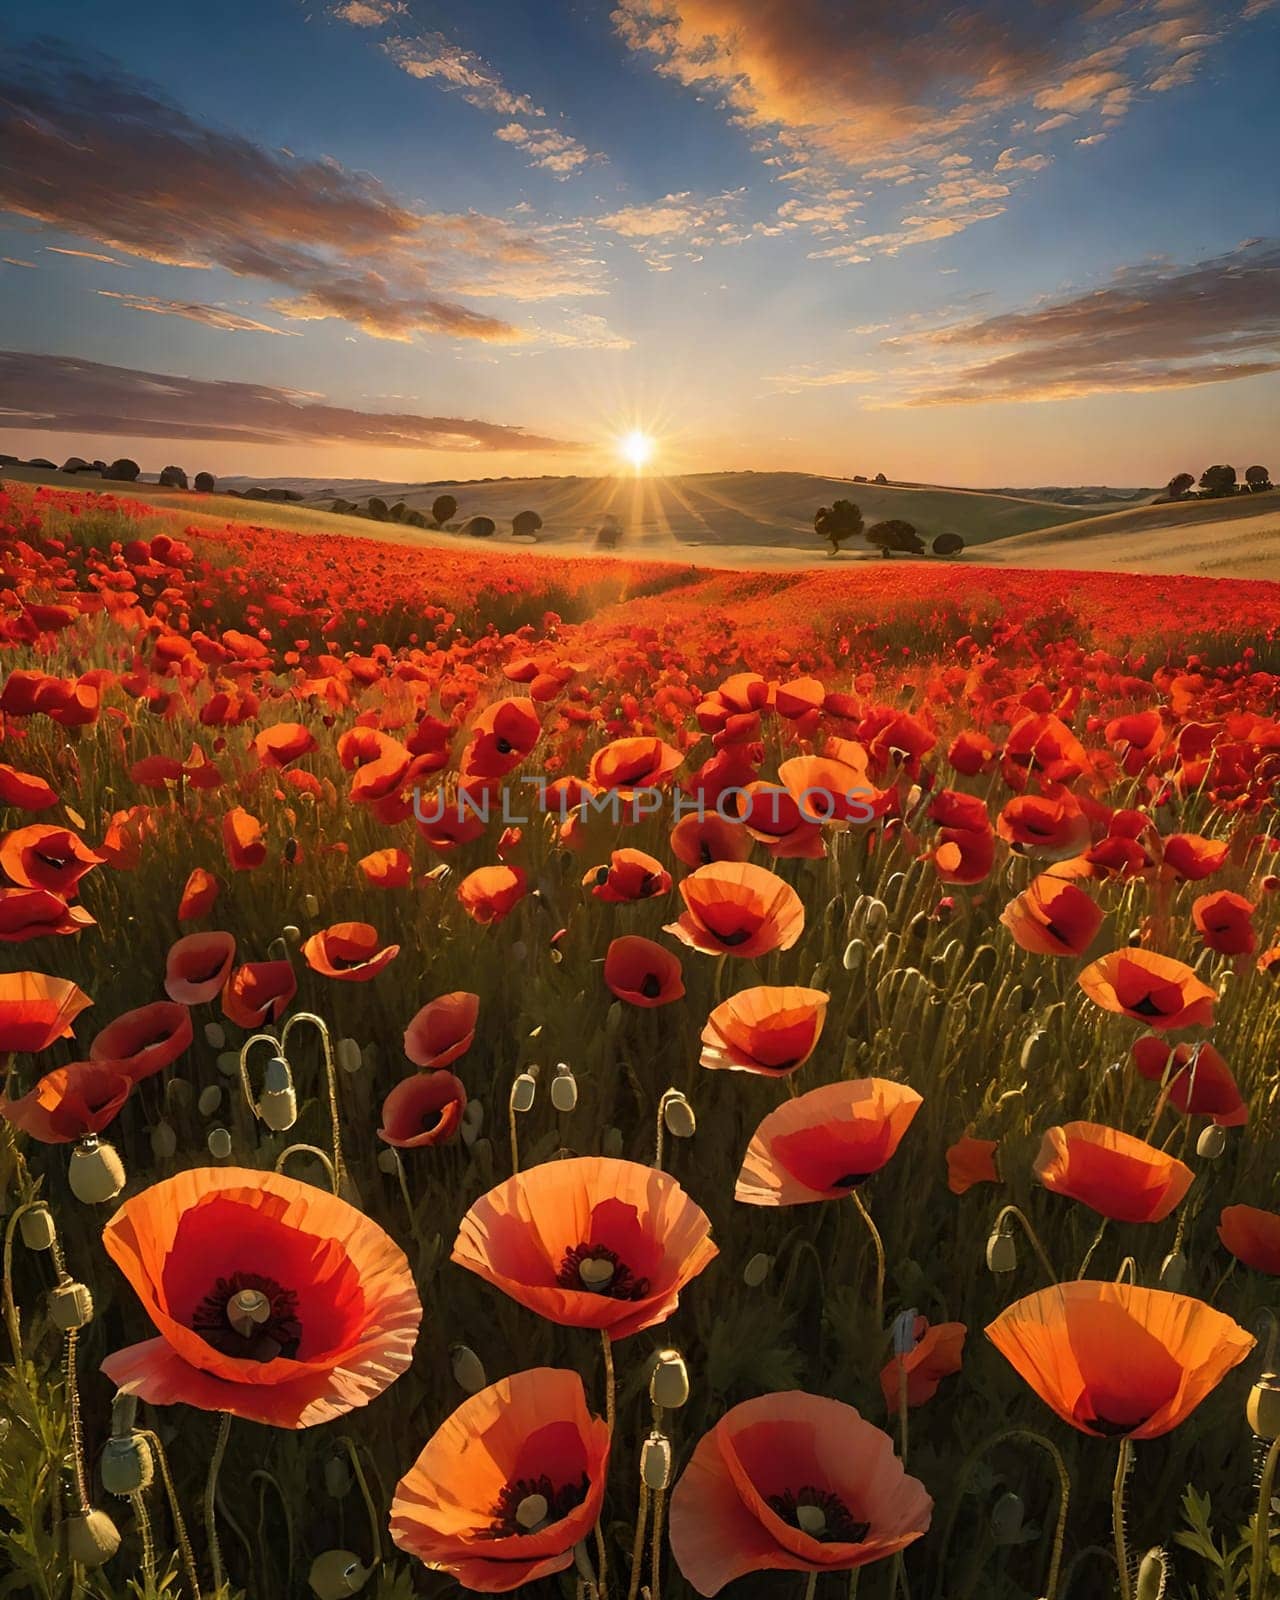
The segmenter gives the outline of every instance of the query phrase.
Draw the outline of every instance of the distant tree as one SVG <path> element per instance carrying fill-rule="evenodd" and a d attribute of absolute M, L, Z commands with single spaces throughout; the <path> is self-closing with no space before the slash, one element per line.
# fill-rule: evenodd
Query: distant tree
<path fill-rule="evenodd" d="M 353 515 L 358 513 L 359 507 L 355 502 L 342 498 L 335 498 L 332 502 L 330 508 L 331 512 L 341 514 Z"/>
<path fill-rule="evenodd" d="M 956 533 L 949 532 L 938 535 L 932 542 L 932 553 L 941 557 L 947 557 L 959 554 L 964 549 L 964 539 Z"/>
<path fill-rule="evenodd" d="M 388 520 L 389 514 L 386 501 L 379 496 L 371 496 L 367 503 L 367 515 L 374 520 L 384 521 Z"/>
<path fill-rule="evenodd" d="M 471 537 L 490 537 L 496 532 L 496 524 L 490 517 L 479 515 L 471 518 L 465 523 L 462 529 L 463 533 Z"/>
<path fill-rule="evenodd" d="M 89 463 L 85 460 L 77 456 L 70 456 L 63 464 L 60 470 L 65 474 L 77 474 L 88 469 Z"/>
<path fill-rule="evenodd" d="M 215 490 L 216 484 L 215 477 L 207 471 L 203 471 L 195 475 L 194 482 L 194 489 L 201 493 L 211 493 Z"/>
<path fill-rule="evenodd" d="M 817 535 L 831 544 L 832 555 L 836 555 L 842 542 L 861 533 L 863 529 L 863 518 L 859 506 L 846 499 L 838 499 L 829 507 L 822 507 L 815 513 L 814 526 Z"/>
<path fill-rule="evenodd" d="M 127 458 L 119 458 L 112 463 L 103 476 L 111 481 L 134 482 L 139 478 L 140 468 L 137 462 Z"/>
<path fill-rule="evenodd" d="M 868 481 L 866 475 L 858 474 L 853 476 L 853 481 L 857 483 L 864 483 Z"/>
<path fill-rule="evenodd" d="M 881 472 L 875 475 L 874 482 L 882 485 L 888 482 L 886 475 Z"/>
<path fill-rule="evenodd" d="M 618 518 L 612 514 L 605 514 L 595 536 L 595 543 L 598 548 L 612 549 L 617 547 L 621 540 L 623 531 L 622 526 Z"/>
<path fill-rule="evenodd" d="M 457 514 L 458 504 L 455 498 L 450 495 L 441 495 L 434 500 L 432 506 L 432 517 L 437 527 L 443 527 Z"/>
<path fill-rule="evenodd" d="M 519 538 L 536 538 L 539 531 L 543 525 L 543 520 L 537 512 L 532 510 L 524 510 L 515 515 L 512 521 L 512 535 Z"/>
<path fill-rule="evenodd" d="M 408 508 L 404 501 L 400 500 L 391 506 L 388 513 L 389 519 L 395 522 L 404 522 Z"/>
<path fill-rule="evenodd" d="M 170 465 L 163 468 L 159 476 L 158 482 L 161 487 L 186 489 L 189 487 L 186 473 L 180 466 Z"/>
<path fill-rule="evenodd" d="M 1260 464 L 1246 468 L 1245 479 L 1250 492 L 1260 492 L 1273 488 L 1268 469 Z"/>
<path fill-rule="evenodd" d="M 1179 500 L 1185 498 L 1196 484 L 1193 474 L 1182 472 L 1175 475 L 1168 483 L 1166 489 L 1167 498 L 1171 500 Z"/>
<path fill-rule="evenodd" d="M 1231 465 L 1212 465 L 1203 472 L 1199 481 L 1199 486 L 1209 498 L 1229 497 L 1237 492 L 1237 470 Z"/>
<path fill-rule="evenodd" d="M 424 512 L 416 509 L 411 509 L 405 514 L 404 523 L 425 530 L 429 525 L 428 519 Z"/>
<path fill-rule="evenodd" d="M 875 524 L 867 530 L 866 536 L 869 542 L 879 550 L 884 558 L 888 559 L 892 553 L 921 554 L 925 553 L 925 546 L 913 525 L 901 519 L 888 519 Z"/>

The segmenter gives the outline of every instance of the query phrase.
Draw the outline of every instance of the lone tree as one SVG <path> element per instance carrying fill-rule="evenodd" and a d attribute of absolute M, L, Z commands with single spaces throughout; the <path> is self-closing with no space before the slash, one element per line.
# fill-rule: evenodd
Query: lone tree
<path fill-rule="evenodd" d="M 189 487 L 186 473 L 180 466 L 170 465 L 163 468 L 159 476 L 158 482 L 160 487 L 179 488 L 185 491 Z"/>
<path fill-rule="evenodd" d="M 128 458 L 119 458 L 113 462 L 103 476 L 111 481 L 132 482 L 137 481 L 140 471 L 138 463 Z"/>
<path fill-rule="evenodd" d="M 873 481 L 877 484 L 882 485 L 887 484 L 888 480 L 886 476 L 883 472 L 879 472 L 875 476 Z"/>
<path fill-rule="evenodd" d="M 194 483 L 194 488 L 197 492 L 210 493 L 214 491 L 216 483 L 215 477 L 210 473 L 202 471 L 195 476 Z"/>
<path fill-rule="evenodd" d="M 942 557 L 947 557 L 957 555 L 964 549 L 964 541 L 961 536 L 953 532 L 947 532 L 937 536 L 932 543 L 932 554 Z"/>
<path fill-rule="evenodd" d="M 888 559 L 894 552 L 908 554 L 923 554 L 926 548 L 913 525 L 901 519 L 889 519 L 877 523 L 867 530 L 866 536 L 870 544 L 879 549 L 883 558 Z"/>
<path fill-rule="evenodd" d="M 512 521 L 512 536 L 519 538 L 536 539 L 537 535 L 543 524 L 543 520 L 537 512 L 532 510 L 525 510 L 516 514 Z"/>
<path fill-rule="evenodd" d="M 1166 487 L 1166 497 L 1171 500 L 1178 500 L 1186 498 L 1195 485 L 1195 479 L 1193 475 L 1184 471 L 1175 475 L 1168 483 Z"/>
<path fill-rule="evenodd" d="M 1200 488 L 1211 498 L 1227 497 L 1237 493 L 1237 470 L 1231 465 L 1213 465 L 1204 470 L 1199 481 Z"/>
<path fill-rule="evenodd" d="M 443 527 L 456 515 L 458 507 L 456 499 L 450 495 L 446 494 L 437 497 L 432 503 L 432 517 L 437 528 Z"/>
<path fill-rule="evenodd" d="M 859 506 L 846 499 L 838 499 L 829 507 L 822 507 L 815 513 L 814 528 L 818 536 L 830 542 L 833 556 L 838 553 L 841 543 L 860 534 L 863 530 L 863 518 Z"/>
<path fill-rule="evenodd" d="M 372 519 L 382 521 L 388 520 L 389 513 L 387 503 L 383 498 L 376 496 L 371 496 L 367 503 L 367 514 Z"/>
<path fill-rule="evenodd" d="M 463 533 L 471 537 L 490 537 L 496 532 L 496 524 L 490 517 L 478 515 L 469 519 L 462 529 Z"/>
<path fill-rule="evenodd" d="M 1250 492 L 1261 492 L 1273 488 L 1268 469 L 1260 464 L 1246 468 L 1245 479 Z"/>

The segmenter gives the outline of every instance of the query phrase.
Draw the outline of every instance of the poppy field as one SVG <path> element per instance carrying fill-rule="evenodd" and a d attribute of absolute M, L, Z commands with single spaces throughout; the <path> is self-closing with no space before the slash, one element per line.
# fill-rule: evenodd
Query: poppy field
<path fill-rule="evenodd" d="M 1280 1109 L 1280 600 L 1274 584 L 898 563 L 766 573 L 413 546 L 165 513 L 111 495 L 0 489 L 0 1153 L 0 1596 L 401 1600 L 471 1591 L 601 1600 L 717 1595 L 876 1600 L 1269 1600 L 1280 1593 Z"/>

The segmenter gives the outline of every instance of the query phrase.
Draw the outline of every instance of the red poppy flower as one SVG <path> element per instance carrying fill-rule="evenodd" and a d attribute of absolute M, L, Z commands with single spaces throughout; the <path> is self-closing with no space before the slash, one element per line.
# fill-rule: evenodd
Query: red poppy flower
<path fill-rule="evenodd" d="M 996 835 L 989 829 L 973 829 L 954 827 L 944 827 L 938 831 L 932 851 L 934 865 L 940 882 L 964 885 L 980 882 L 990 874 L 994 865 Z"/>
<path fill-rule="evenodd" d="M 750 1142 L 735 1188 L 735 1199 L 750 1204 L 772 1206 L 800 1204 L 845 1197 L 891 1159 L 923 1100 L 920 1095 L 908 1086 L 883 1079 L 871 1078 L 832 1083 L 785 1101 L 762 1120 Z"/>
<path fill-rule="evenodd" d="M 839 741 L 839 747 L 848 753 L 847 759 L 810 755 L 794 757 L 781 764 L 778 770 L 779 779 L 798 806 L 800 818 L 806 823 L 845 826 L 851 823 L 864 823 L 883 811 L 889 792 L 878 792 L 868 779 L 865 752 L 848 741 Z"/>
<path fill-rule="evenodd" d="M 73 982 L 33 971 L 0 974 L 0 1056 L 42 1052 L 58 1039 L 72 1037 L 75 1018 L 94 1003 Z"/>
<path fill-rule="evenodd" d="M 798 1069 L 813 1053 L 823 1028 L 829 997 L 824 991 L 799 987 L 759 986 L 738 992 L 713 1010 L 702 1033 L 700 1063 L 704 1068 L 744 1071 L 771 1077 L 786 1077 Z"/>
<path fill-rule="evenodd" d="M 606 985 L 617 998 L 641 1007 L 651 1008 L 677 1001 L 685 995 L 680 959 L 671 952 L 642 936 L 628 935 L 612 939 L 606 954 L 603 972 Z"/>
<path fill-rule="evenodd" d="M 587 1539 L 601 1514 L 611 1443 L 608 1424 L 589 1413 L 581 1377 L 575 1372 L 544 1367 L 516 1373 L 466 1399 L 436 1432 L 397 1487 L 391 1508 L 390 1533 L 396 1546 L 433 1569 L 447 1572 L 468 1590 L 489 1593 L 509 1592 L 572 1566 L 575 1547 Z"/>
<path fill-rule="evenodd" d="M 404 1036 L 404 1051 L 407 1058 L 421 1068 L 432 1071 L 449 1066 L 466 1052 L 474 1041 L 480 996 L 464 991 L 456 991 L 431 1000 L 417 1012 L 406 1028 Z"/>
<path fill-rule="evenodd" d="M 224 816 L 222 828 L 224 846 L 228 861 L 234 871 L 249 871 L 261 866 L 266 859 L 267 849 L 261 822 L 241 807 L 235 807 Z"/>
<path fill-rule="evenodd" d="M 671 887 L 671 877 L 660 861 L 638 850 L 628 848 L 612 851 L 609 864 L 593 868 L 584 875 L 583 886 L 590 888 L 593 897 L 608 902 L 633 902 L 667 893 Z"/>
<path fill-rule="evenodd" d="M 682 864 L 695 868 L 719 862 L 748 860 L 754 842 L 742 823 L 724 817 L 714 810 L 703 815 L 691 814 L 681 818 L 670 831 L 671 851 Z"/>
<path fill-rule="evenodd" d="M 1196 898 L 1192 907 L 1193 920 L 1207 948 L 1219 953 L 1234 956 L 1250 954 L 1257 948 L 1257 937 L 1251 921 L 1256 905 L 1242 896 L 1226 890 Z"/>
<path fill-rule="evenodd" d="M 1243 1204 L 1223 1208 L 1218 1229 L 1219 1238 L 1232 1255 L 1252 1269 L 1271 1275 L 1280 1275 L 1280 1214 Z"/>
<path fill-rule="evenodd" d="M 527 886 L 527 875 L 523 868 L 507 865 L 496 865 L 477 869 L 464 878 L 457 890 L 457 898 L 468 914 L 477 922 L 484 925 L 500 922 L 508 915 L 525 895 Z"/>
<path fill-rule="evenodd" d="M 0 1099 L 0 1113 L 14 1126 L 43 1144 L 73 1143 L 102 1132 L 114 1121 L 133 1087 L 133 1080 L 115 1064 L 83 1060 L 56 1069 L 42 1077 L 26 1095 L 16 1100 Z"/>
<path fill-rule="evenodd" d="M 297 980 L 292 966 L 287 960 L 244 964 L 232 972 L 222 993 L 221 1003 L 224 1014 L 237 1025 L 249 1031 L 256 1031 L 272 1021 L 278 1021 L 297 992 Z"/>
<path fill-rule="evenodd" d="M 1190 880 L 1201 880 L 1214 874 L 1225 864 L 1229 850 L 1228 842 L 1211 840 L 1195 834 L 1173 834 L 1163 841 L 1162 857 L 1164 866 L 1179 878 Z"/>
<path fill-rule="evenodd" d="M 465 1088 L 459 1079 L 447 1071 L 415 1073 L 395 1085 L 382 1103 L 382 1124 L 377 1134 L 386 1144 L 400 1148 L 417 1148 L 449 1142 L 456 1134 L 467 1100 Z"/>
<path fill-rule="evenodd" d="M 252 740 L 251 747 L 263 766 L 281 770 L 319 747 L 316 739 L 306 727 L 296 722 L 281 722 L 263 729 Z"/>
<path fill-rule="evenodd" d="M 14 883 L 24 888 L 45 890 L 66 900 L 75 900 L 79 883 L 96 866 L 101 864 L 104 858 L 89 848 L 72 829 L 44 824 L 34 824 L 8 833 L 0 843 L 0 867 Z"/>
<path fill-rule="evenodd" d="M 909 1407 L 920 1406 L 934 1397 L 942 1379 L 960 1372 L 967 1330 L 963 1323 L 930 1324 L 925 1316 L 917 1316 L 914 1323 L 912 1350 L 904 1355 L 895 1355 L 881 1371 L 880 1380 L 886 1407 L 893 1415 L 899 1411 L 904 1373 L 906 1380 L 906 1402 Z"/>
<path fill-rule="evenodd" d="M 1033 1170 L 1041 1183 L 1052 1191 L 1083 1203 L 1105 1217 L 1124 1222 L 1160 1222 L 1183 1200 L 1195 1176 L 1185 1164 L 1139 1139 L 1115 1129 L 1086 1122 L 1073 1122 L 1047 1130 Z"/>
<path fill-rule="evenodd" d="M 58 795 L 45 780 L 32 773 L 21 771 L 5 763 L 0 763 L 0 805 L 10 806 L 29 811 L 43 810 L 57 803 Z"/>
<path fill-rule="evenodd" d="M 127 1200 L 104 1228 L 103 1245 L 134 1289 L 160 1336 L 109 1355 L 101 1369 L 120 1388 L 154 1405 L 182 1403 L 280 1427 L 300 1428 L 331 1420 L 375 1399 L 409 1367 L 423 1310 L 406 1258 L 386 1233 L 354 1207 L 322 1190 L 276 1173 L 229 1168 L 188 1170 Z"/>
<path fill-rule="evenodd" d="M 533 751 L 541 732 L 541 724 L 536 705 L 529 698 L 515 697 L 496 702 L 487 707 L 474 722 L 471 739 L 464 754 L 461 766 L 465 774 L 483 778 L 496 778 L 509 773 Z"/>
<path fill-rule="evenodd" d="M 190 874 L 184 887 L 177 914 L 179 921 L 197 920 L 209 912 L 217 900 L 221 886 L 217 877 L 201 868 L 196 868 Z"/>
<path fill-rule="evenodd" d="M 782 785 L 753 781 L 744 787 L 737 810 L 742 822 L 753 839 L 764 844 L 772 856 L 781 859 L 818 859 L 825 855 L 821 821 L 807 818 L 805 807 L 815 802 L 811 795 L 803 803 Z"/>
<path fill-rule="evenodd" d="M 1093 941 L 1103 921 L 1102 909 L 1088 895 L 1074 885 L 1046 872 L 1034 879 L 1027 889 L 1008 903 L 999 918 L 1020 948 L 1036 954 L 1060 956 L 1080 956 Z"/>
<path fill-rule="evenodd" d="M 1048 1406 L 1067 1423 L 1087 1435 L 1147 1439 L 1165 1434 L 1184 1420 L 1252 1349 L 1256 1340 L 1232 1320 L 1198 1300 L 1165 1291 L 1112 1282 L 1079 1280 L 1040 1291 L 1009 1306 L 986 1330 L 987 1337 Z"/>
<path fill-rule="evenodd" d="M 1067 790 L 1051 795 L 1019 795 L 1007 802 L 997 821 L 997 833 L 1016 849 L 1034 854 L 1063 858 L 1073 855 L 1089 843 L 1088 820 L 1075 797 Z"/>
<path fill-rule="evenodd" d="M 1227 1063 L 1210 1043 L 1202 1041 L 1194 1045 L 1183 1043 L 1173 1048 L 1158 1035 L 1145 1035 L 1135 1041 L 1132 1050 L 1137 1071 L 1146 1079 L 1166 1085 L 1171 1102 L 1184 1114 L 1210 1116 L 1220 1127 L 1243 1126 L 1248 1120 L 1249 1112 Z"/>
<path fill-rule="evenodd" d="M 453 1261 L 475 1273 L 523 1305 L 557 1324 L 601 1329 L 617 1340 L 663 1322 L 677 1309 L 680 1290 L 718 1255 L 707 1217 L 669 1174 L 637 1163 L 601 1157 L 578 1157 L 549 1162 L 522 1172 L 489 1191 L 464 1215 L 452 1254 Z"/>
<path fill-rule="evenodd" d="M 229 975 L 236 948 L 235 938 L 230 932 L 213 931 L 193 934 L 178 939 L 170 948 L 166 961 L 165 990 L 171 1000 L 187 1007 L 209 1002 L 221 991 Z"/>
<path fill-rule="evenodd" d="M 888 1435 L 863 1419 L 854 1407 L 823 1397 L 793 1391 L 753 1398 L 732 1408 L 699 1442 L 671 1497 L 670 1546 L 681 1573 L 700 1595 L 712 1596 L 734 1579 L 769 1570 L 819 1573 L 856 1569 L 898 1553 L 923 1535 L 930 1525 L 933 1503 L 921 1482 L 907 1475 Z"/>
<path fill-rule="evenodd" d="M 407 887 L 411 881 L 413 867 L 412 858 L 405 850 L 397 848 L 386 848 L 372 853 L 360 859 L 357 865 L 365 880 L 371 887 L 383 890 L 389 890 Z"/>
<path fill-rule="evenodd" d="M 598 790 L 616 791 L 624 799 L 630 798 L 637 789 L 656 788 L 667 782 L 684 760 L 680 752 L 656 738 L 634 737 L 615 740 L 594 753 L 589 764 L 588 781 Z"/>
<path fill-rule="evenodd" d="M 97 924 L 88 911 L 77 905 L 70 905 L 59 896 L 44 888 L 0 888 L 0 942 L 20 943 L 46 935 L 72 935 Z"/>
<path fill-rule="evenodd" d="M 190 1012 L 186 1005 L 167 1001 L 159 1001 L 124 1013 L 99 1032 L 90 1045 L 91 1060 L 112 1065 L 134 1082 L 162 1071 L 180 1057 L 192 1043 L 193 1029 Z"/>
<path fill-rule="evenodd" d="M 1212 1024 L 1216 991 L 1199 979 L 1185 963 L 1139 948 L 1125 948 L 1098 959 L 1080 973 L 1078 983 L 1088 997 L 1104 1009 L 1122 1014 L 1160 1031 Z"/>
<path fill-rule="evenodd" d="M 716 955 L 729 954 L 743 958 L 764 955 L 775 949 L 788 949 L 796 942 L 804 928 L 804 906 L 795 890 L 781 878 L 766 869 L 747 862 L 715 863 L 698 869 L 678 885 L 687 908 L 678 921 L 663 928 L 692 948 Z"/>
<path fill-rule="evenodd" d="M 362 922 L 345 922 L 335 924 L 311 936 L 302 946 L 302 953 L 309 966 L 321 975 L 343 981 L 367 982 L 386 968 L 399 952 L 400 946 L 394 945 L 379 948 L 379 934 L 374 926 Z"/>
<path fill-rule="evenodd" d="M 948 1188 L 952 1194 L 961 1195 L 977 1185 L 984 1183 L 997 1183 L 1001 1181 L 995 1162 L 998 1141 L 979 1139 L 967 1134 L 946 1150 L 948 1174 Z"/>
<path fill-rule="evenodd" d="M 947 758 L 951 765 L 964 776 L 973 777 L 992 771 L 999 756 L 998 749 L 987 736 L 976 730 L 963 730 L 955 738 L 948 749 Z"/>

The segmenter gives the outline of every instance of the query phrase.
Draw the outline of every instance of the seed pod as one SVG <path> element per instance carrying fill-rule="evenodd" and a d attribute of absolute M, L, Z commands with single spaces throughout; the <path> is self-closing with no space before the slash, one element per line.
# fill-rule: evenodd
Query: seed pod
<path fill-rule="evenodd" d="M 1223 1154 L 1227 1146 L 1227 1135 L 1224 1128 L 1211 1123 L 1204 1128 L 1198 1138 L 1196 1147 L 1197 1153 L 1202 1159 L 1216 1160 Z"/>
<path fill-rule="evenodd" d="M 1183 1292 L 1187 1275 L 1187 1260 L 1185 1254 L 1179 1249 L 1167 1255 L 1162 1262 L 1159 1275 L 1159 1284 L 1162 1289 L 1175 1293 Z"/>
<path fill-rule="evenodd" d="M 664 1097 L 663 1118 L 667 1131 L 674 1137 L 685 1139 L 693 1137 L 696 1132 L 696 1117 L 692 1106 L 684 1094 L 676 1090 L 668 1090 Z"/>
<path fill-rule="evenodd" d="M 315 895 L 311 893 L 306 893 L 303 898 L 303 905 L 305 916 L 309 919 L 313 919 L 317 917 L 319 913 L 319 902 Z"/>
<path fill-rule="evenodd" d="M 1008 1490 L 996 1503 L 991 1512 L 991 1533 L 993 1541 L 997 1546 L 1008 1546 L 1018 1543 L 1022 1534 L 1024 1515 L 1024 1503 L 1018 1494 Z"/>
<path fill-rule="evenodd" d="M 287 944 L 293 947 L 299 946 L 302 941 L 301 930 L 295 925 L 290 924 L 284 926 L 282 930 L 282 937 Z"/>
<path fill-rule="evenodd" d="M 229 1131 L 223 1127 L 216 1127 L 211 1129 L 207 1137 L 207 1147 L 211 1156 L 218 1160 L 225 1160 L 229 1158 L 232 1152 L 232 1140 Z"/>
<path fill-rule="evenodd" d="M 51 1211 L 44 1202 L 38 1202 L 22 1214 L 19 1223 L 20 1232 L 24 1245 L 29 1249 L 39 1251 L 51 1249 L 56 1239 L 56 1229 Z"/>
<path fill-rule="evenodd" d="M 298 1112 L 296 1095 L 290 1066 L 282 1057 L 273 1057 L 268 1061 L 264 1076 L 264 1086 L 258 1102 L 258 1114 L 268 1128 L 275 1132 L 284 1132 L 296 1124 Z"/>
<path fill-rule="evenodd" d="M 206 1043 L 216 1051 L 222 1050 L 226 1044 L 226 1035 L 225 1030 L 221 1024 L 215 1021 L 205 1023 L 203 1031 Z"/>
<path fill-rule="evenodd" d="M 118 1391 L 112 1404 L 111 1419 L 111 1437 L 122 1438 L 129 1436 L 135 1429 L 138 1399 L 136 1395 Z"/>
<path fill-rule="evenodd" d="M 520 1073 L 513 1082 L 510 1099 L 511 1109 L 517 1113 L 526 1113 L 533 1107 L 536 1093 L 536 1077 L 533 1072 L 528 1071 Z"/>
<path fill-rule="evenodd" d="M 309 1572 L 308 1581 L 311 1592 L 321 1600 L 340 1600 L 361 1592 L 371 1573 L 352 1551 L 334 1549 L 326 1552 L 314 1559 Z"/>
<path fill-rule="evenodd" d="M 149 1443 L 141 1432 L 135 1432 L 122 1437 L 111 1437 L 104 1448 L 100 1464 L 102 1482 L 108 1492 L 121 1498 L 148 1489 L 154 1478 L 154 1460 Z"/>
<path fill-rule="evenodd" d="M 199 1114 L 204 1117 L 210 1117 L 216 1114 L 222 1103 L 223 1092 L 221 1086 L 214 1084 L 209 1084 L 201 1091 L 197 1103 Z"/>
<path fill-rule="evenodd" d="M 550 1088 L 550 1094 L 553 1106 L 559 1113 L 571 1113 L 576 1107 L 578 1098 L 577 1082 L 569 1066 L 565 1063 L 558 1063 Z"/>
<path fill-rule="evenodd" d="M 853 938 L 847 944 L 842 957 L 842 964 L 846 972 L 857 973 L 865 966 L 868 948 L 865 942 L 859 938 Z"/>
<path fill-rule="evenodd" d="M 1265 1372 L 1251 1389 L 1246 1408 L 1247 1419 L 1252 1430 L 1260 1439 L 1273 1440 L 1280 1436 L 1280 1377 L 1271 1372 Z"/>
<path fill-rule="evenodd" d="M 324 1458 L 323 1473 L 326 1492 L 333 1500 L 343 1500 L 352 1488 L 355 1481 L 346 1452 L 335 1451 Z"/>
<path fill-rule="evenodd" d="M 359 1070 L 362 1064 L 362 1057 L 360 1047 L 357 1041 L 347 1036 L 338 1040 L 334 1048 L 335 1061 L 339 1068 L 348 1073 L 353 1073 Z"/>
<path fill-rule="evenodd" d="M 219 1072 L 224 1076 L 230 1078 L 238 1078 L 240 1074 L 240 1060 L 239 1053 L 235 1051 L 225 1051 L 217 1056 L 216 1063 Z"/>
<path fill-rule="evenodd" d="M 61 1521 L 60 1528 L 63 1545 L 71 1561 L 92 1570 L 100 1567 L 113 1557 L 119 1548 L 121 1541 L 120 1535 L 113 1521 L 106 1513 L 96 1509 L 73 1513 Z"/>
<path fill-rule="evenodd" d="M 1136 1600 L 1161 1600 L 1165 1592 L 1167 1568 L 1164 1552 L 1158 1548 L 1153 1548 L 1147 1552 L 1140 1564 L 1135 1592 Z"/>
<path fill-rule="evenodd" d="M 160 1121 L 150 1131 L 150 1144 L 153 1156 L 160 1161 L 172 1159 L 177 1149 L 177 1135 L 172 1126 L 166 1121 Z"/>
<path fill-rule="evenodd" d="M 748 1287 L 758 1288 L 765 1282 L 774 1265 L 774 1257 L 764 1252 L 758 1252 L 750 1258 L 743 1272 L 743 1281 Z"/>
<path fill-rule="evenodd" d="M 400 1167 L 400 1162 L 397 1149 L 390 1148 L 380 1152 L 377 1157 L 377 1165 L 380 1171 L 388 1176 L 395 1177 Z"/>
<path fill-rule="evenodd" d="M 670 1441 L 662 1433 L 655 1430 L 651 1432 L 642 1447 L 641 1458 L 641 1474 L 643 1482 L 649 1490 L 659 1492 L 667 1489 L 671 1481 L 672 1453 Z"/>
<path fill-rule="evenodd" d="M 67 1277 L 48 1292 L 48 1303 L 51 1319 L 61 1332 L 68 1333 L 85 1327 L 92 1319 L 94 1310 L 92 1297 L 88 1287 Z"/>
<path fill-rule="evenodd" d="M 475 1394 L 487 1386 L 487 1377 L 483 1364 L 475 1352 L 467 1345 L 458 1343 L 451 1346 L 450 1353 L 452 1374 L 459 1387 L 468 1395 Z"/>
<path fill-rule="evenodd" d="M 126 1180 L 125 1168 L 115 1148 L 110 1143 L 100 1143 L 96 1140 L 86 1140 L 72 1151 L 68 1172 L 70 1187 L 76 1198 L 87 1204 L 100 1204 L 115 1198 L 124 1187 Z"/>
<path fill-rule="evenodd" d="M 288 948 L 283 938 L 278 936 L 269 943 L 267 950 L 268 960 L 275 962 L 283 962 L 288 960 Z"/>
<path fill-rule="evenodd" d="M 668 1349 L 659 1354 L 650 1377 L 649 1392 L 652 1403 L 664 1410 L 680 1409 L 688 1400 L 690 1388 L 687 1366 L 678 1350 Z"/>
<path fill-rule="evenodd" d="M 990 1236 L 987 1243 L 986 1256 L 988 1268 L 992 1273 L 997 1275 L 1010 1273 L 1016 1270 L 1018 1263 L 1016 1243 L 1011 1234 L 996 1229 Z"/>

